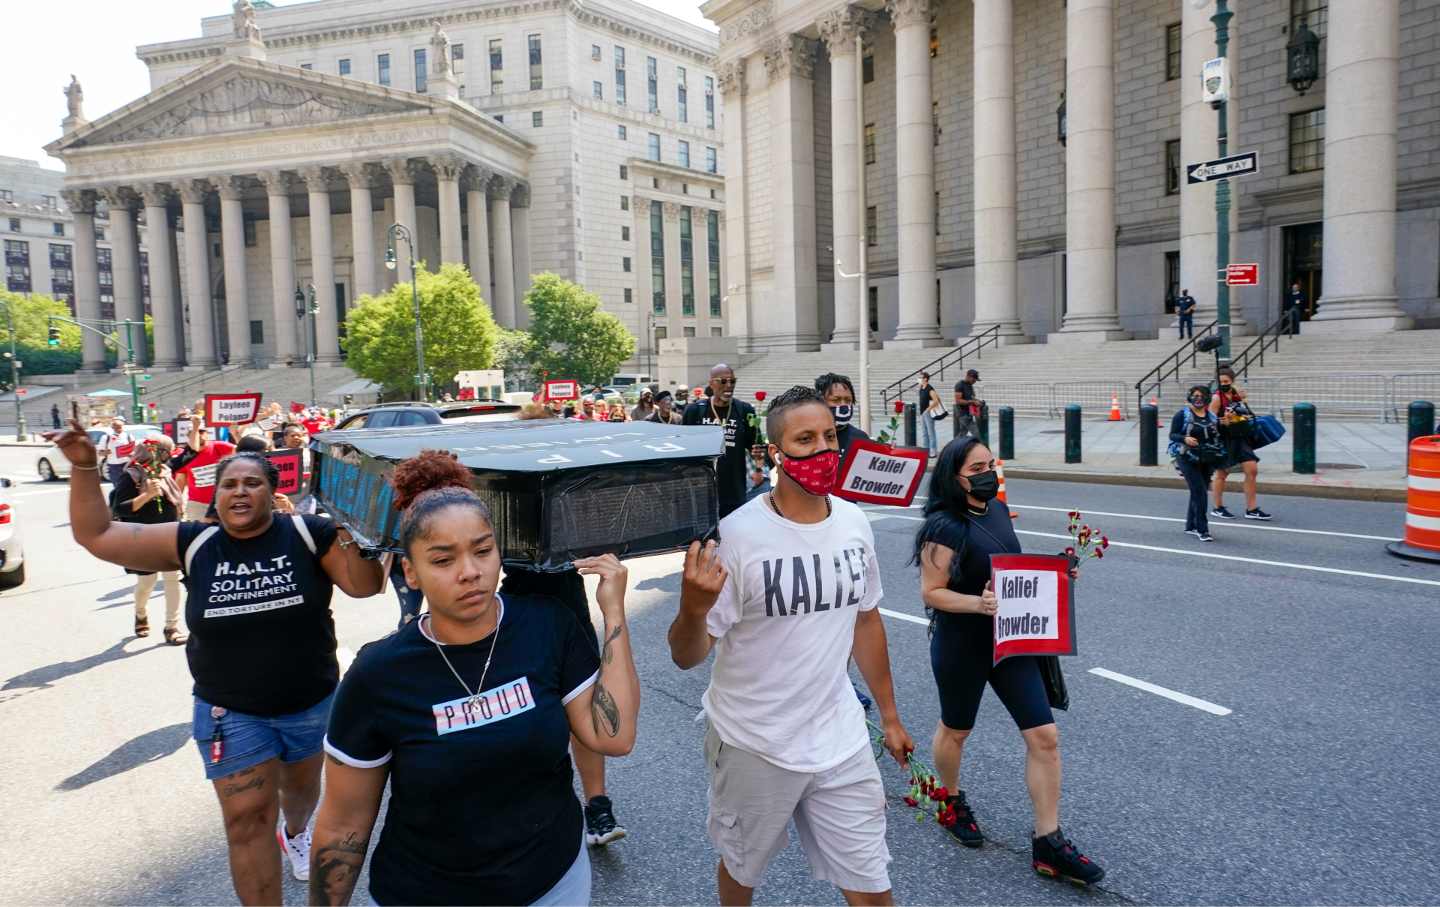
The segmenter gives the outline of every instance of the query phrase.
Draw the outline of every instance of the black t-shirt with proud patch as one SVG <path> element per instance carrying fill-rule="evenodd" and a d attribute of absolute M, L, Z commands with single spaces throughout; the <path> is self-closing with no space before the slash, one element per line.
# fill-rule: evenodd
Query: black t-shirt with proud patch
<path fill-rule="evenodd" d="M 330 695 L 339 680 L 335 631 L 330 606 L 334 586 L 319 561 L 336 539 L 336 526 L 328 517 L 276 515 L 267 531 L 248 540 L 230 537 L 220 525 L 184 521 L 178 528 L 178 544 L 187 592 L 186 622 L 191 632 L 186 651 L 197 698 L 238 712 L 264 716 L 288 715 L 306 710 Z"/>
<path fill-rule="evenodd" d="M 474 705 L 430 637 L 429 619 L 415 622 L 362 648 L 337 690 L 325 744 L 329 756 L 355 767 L 389 766 L 391 797 L 371 868 L 370 895 L 381 904 L 528 904 L 548 892 L 573 864 L 582 845 L 582 815 L 573 787 L 566 703 L 587 690 L 597 677 L 598 657 L 573 614 L 557 600 L 540 596 L 501 597 L 499 631 L 473 644 L 444 646 L 444 655 L 472 691 L 495 647 L 480 701 Z"/>

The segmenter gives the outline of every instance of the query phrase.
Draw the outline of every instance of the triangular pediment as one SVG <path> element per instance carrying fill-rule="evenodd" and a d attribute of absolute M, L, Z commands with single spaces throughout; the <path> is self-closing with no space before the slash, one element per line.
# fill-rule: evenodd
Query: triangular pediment
<path fill-rule="evenodd" d="M 242 133 L 251 134 L 261 130 L 314 125 L 398 113 L 427 110 L 447 102 L 354 80 L 243 58 L 232 58 L 215 61 L 62 138 L 48 149 L 54 152 L 83 147 Z"/>

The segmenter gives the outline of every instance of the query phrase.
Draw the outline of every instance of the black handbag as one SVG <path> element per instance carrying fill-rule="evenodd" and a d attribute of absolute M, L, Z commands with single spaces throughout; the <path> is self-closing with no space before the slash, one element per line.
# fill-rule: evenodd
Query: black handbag
<path fill-rule="evenodd" d="M 1039 666 L 1046 692 L 1047 700 L 1052 709 L 1061 710 L 1068 710 L 1069 702 L 1068 692 L 1061 667 L 1059 657 L 1053 656 L 1037 656 L 1036 660 Z"/>

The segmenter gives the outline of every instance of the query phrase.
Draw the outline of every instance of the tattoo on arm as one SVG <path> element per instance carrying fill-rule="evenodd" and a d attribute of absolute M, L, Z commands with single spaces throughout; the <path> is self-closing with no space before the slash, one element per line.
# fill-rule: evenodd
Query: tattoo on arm
<path fill-rule="evenodd" d="M 353 831 L 346 834 L 343 840 L 317 843 L 313 859 L 309 901 L 313 905 L 331 905 L 347 903 L 352 894 L 362 868 L 370 838 Z"/>
<path fill-rule="evenodd" d="M 623 633 L 623 627 L 618 626 L 613 629 L 603 645 L 601 660 L 602 665 L 607 665 L 612 662 L 613 655 L 611 644 Z"/>
<path fill-rule="evenodd" d="M 618 706 L 614 698 L 604 686 L 603 681 L 597 680 L 592 694 L 591 707 L 593 723 L 597 734 L 602 733 L 615 738 L 619 734 L 620 719 Z"/>

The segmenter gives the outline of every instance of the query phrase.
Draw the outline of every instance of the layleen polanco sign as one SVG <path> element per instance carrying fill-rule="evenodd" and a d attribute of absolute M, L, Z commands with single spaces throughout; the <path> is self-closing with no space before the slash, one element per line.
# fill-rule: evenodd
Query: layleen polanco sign
<path fill-rule="evenodd" d="M 206 422 L 209 426 L 247 424 L 256 421 L 262 397 L 260 393 L 241 393 L 237 394 L 205 394 L 204 401 Z"/>
<path fill-rule="evenodd" d="M 850 444 L 834 493 L 841 498 L 853 501 L 885 505 L 908 506 L 913 498 L 925 473 L 929 453 L 925 449 L 897 448 L 867 440 L 856 440 Z"/>
<path fill-rule="evenodd" d="M 1066 556 L 1030 555 L 991 555 L 992 585 L 999 606 L 994 618 L 994 664 L 1015 655 L 1075 655 L 1076 651 L 1072 581 L 1069 576 L 1070 561 Z"/>

